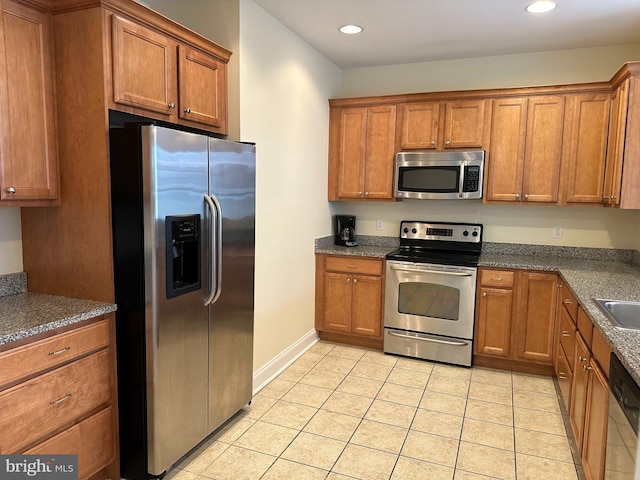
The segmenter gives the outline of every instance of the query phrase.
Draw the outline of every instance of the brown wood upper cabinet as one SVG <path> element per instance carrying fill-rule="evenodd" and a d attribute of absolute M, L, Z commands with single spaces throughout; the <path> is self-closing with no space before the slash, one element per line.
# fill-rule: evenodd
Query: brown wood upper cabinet
<path fill-rule="evenodd" d="M 485 172 L 486 186 L 484 198 L 486 202 L 556 203 L 558 201 L 560 170 L 562 156 L 565 96 L 540 96 L 494 99 L 492 108 L 490 148 Z"/>
<path fill-rule="evenodd" d="M 226 60 L 181 44 L 171 37 L 130 20 L 112 14 L 112 53 L 113 101 L 112 108 L 193 126 L 204 126 L 209 130 L 223 134 L 227 132 L 227 116 L 226 99 L 227 93 Z"/>
<path fill-rule="evenodd" d="M 31 206 L 59 204 L 59 180 L 56 123 L 55 113 L 54 64 L 52 19 L 50 15 L 9 0 L 3 0 L 0 24 L 1 31 L 0 42 L 0 205 Z"/>
<path fill-rule="evenodd" d="M 603 190 L 605 170 L 605 162 L 607 150 L 607 138 L 611 97 L 608 92 L 569 95 L 567 99 L 567 109 L 565 119 L 565 132 L 564 151 L 562 163 L 562 204 L 601 204 L 603 200 Z"/>
<path fill-rule="evenodd" d="M 398 120 L 398 137 L 397 142 L 399 150 L 422 149 L 430 149 L 439 150 L 465 148 L 482 148 L 484 141 L 486 100 L 466 100 L 464 101 L 432 102 L 409 103 L 400 105 Z"/>
<path fill-rule="evenodd" d="M 384 106 L 370 107 L 340 107 L 331 109 L 330 118 L 329 163 L 329 200 L 393 200 L 393 175 L 395 144 L 396 106 Z"/>

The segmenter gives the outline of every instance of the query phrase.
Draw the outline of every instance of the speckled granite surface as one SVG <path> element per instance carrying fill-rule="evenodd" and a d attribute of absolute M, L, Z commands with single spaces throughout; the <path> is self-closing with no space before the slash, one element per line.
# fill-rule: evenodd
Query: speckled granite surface
<path fill-rule="evenodd" d="M 27 277 L 26 272 L 21 272 L 17 273 L 0 275 L 0 296 L 4 296 L 9 295 L 26 292 L 27 290 Z"/>
<path fill-rule="evenodd" d="M 380 258 L 385 258 L 386 254 L 399 247 L 399 239 L 396 237 L 372 236 L 356 236 L 356 241 L 360 244 L 356 247 L 347 247 L 339 246 L 334 244 L 334 236 L 330 236 L 320 238 L 315 240 L 315 253 L 319 253 L 339 255 L 345 255 L 362 256 Z"/>
<path fill-rule="evenodd" d="M 593 299 L 602 298 L 631 301 L 640 301 L 640 251 L 588 248 L 509 244 L 484 242 L 478 266 L 536 270 L 559 272 L 562 276 L 604 338 L 629 371 L 636 382 L 640 385 L 640 330 L 628 330 L 615 327 L 602 312 Z M 370 246 L 363 242 L 360 247 L 349 248 L 332 245 L 333 237 L 323 237 L 323 243 L 316 242 L 316 252 L 349 255 L 383 257 L 390 251 L 397 248 L 397 239 L 395 246 Z M 379 244 L 387 245 L 385 240 L 378 240 Z M 385 239 L 391 237 L 379 237 Z"/>
<path fill-rule="evenodd" d="M 18 340 L 105 314 L 116 310 L 116 305 L 100 302 L 26 292 L 26 274 L 12 274 L 8 275 L 0 275 L 1 291 L 10 291 L 15 293 L 0 295 L 0 345 Z"/>

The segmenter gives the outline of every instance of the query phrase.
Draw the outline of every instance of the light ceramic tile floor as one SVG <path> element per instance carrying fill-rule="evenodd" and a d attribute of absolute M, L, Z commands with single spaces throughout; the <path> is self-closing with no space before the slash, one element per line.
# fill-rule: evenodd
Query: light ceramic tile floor
<path fill-rule="evenodd" d="M 388 355 L 376 351 L 320 341 L 258 393 L 251 403 L 166 474 L 165 480 L 304 480 L 308 479 L 477 480 L 497 479 L 512 480 L 582 480 L 583 472 L 574 463 L 575 456 L 565 429 L 566 419 L 560 406 L 552 378 L 475 367 L 466 368 Z"/>

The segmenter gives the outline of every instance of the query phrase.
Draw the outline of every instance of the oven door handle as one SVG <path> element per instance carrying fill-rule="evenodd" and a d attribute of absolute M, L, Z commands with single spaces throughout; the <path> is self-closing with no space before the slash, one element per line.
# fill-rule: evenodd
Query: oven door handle
<path fill-rule="evenodd" d="M 466 346 L 469 342 L 459 341 L 450 341 L 423 337 L 406 335 L 394 332 L 395 331 L 388 331 L 388 334 L 392 336 L 414 340 L 418 340 L 449 345 L 456 346 Z"/>
<path fill-rule="evenodd" d="M 418 269 L 414 269 L 403 267 L 394 266 L 390 266 L 391 270 L 402 271 L 414 273 L 426 273 L 446 275 L 453 276 L 472 276 L 472 273 L 456 272 L 440 271 L 436 270 Z"/>

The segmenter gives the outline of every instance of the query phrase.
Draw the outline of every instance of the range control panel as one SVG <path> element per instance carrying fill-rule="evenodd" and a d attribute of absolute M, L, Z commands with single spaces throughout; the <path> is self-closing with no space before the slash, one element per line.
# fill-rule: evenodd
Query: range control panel
<path fill-rule="evenodd" d="M 443 241 L 447 241 L 471 243 L 480 243 L 482 236 L 482 224 L 476 224 L 449 223 L 435 222 L 407 221 L 402 221 L 400 227 L 400 238 L 410 240 Z"/>

